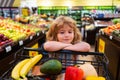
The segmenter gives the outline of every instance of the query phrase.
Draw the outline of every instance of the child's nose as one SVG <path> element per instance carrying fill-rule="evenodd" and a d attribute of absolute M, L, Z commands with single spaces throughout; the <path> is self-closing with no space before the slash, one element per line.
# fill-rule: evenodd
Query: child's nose
<path fill-rule="evenodd" d="M 69 36 L 69 33 L 65 33 L 65 36 Z"/>

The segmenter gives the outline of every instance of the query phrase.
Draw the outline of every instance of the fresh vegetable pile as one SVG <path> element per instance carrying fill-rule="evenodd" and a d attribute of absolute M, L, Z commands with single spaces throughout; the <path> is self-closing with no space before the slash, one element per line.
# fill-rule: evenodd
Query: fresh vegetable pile
<path fill-rule="evenodd" d="M 93 65 L 92 65 L 88 63 L 81 65 L 71 66 L 67 66 L 64 74 L 60 72 L 62 71 L 62 65 L 60 61 L 55 59 L 52 59 L 45 62 L 45 63 L 41 65 L 40 69 L 40 73 L 41 72 L 45 74 L 53 75 L 60 74 L 57 76 L 61 76 L 56 79 L 57 80 L 105 80 L 105 78 L 101 76 L 98 76 L 98 74 L 96 70 Z"/>
<path fill-rule="evenodd" d="M 105 78 L 101 76 L 98 76 L 98 74 L 96 70 L 93 65 L 92 65 L 88 63 L 83 64 L 83 65 L 67 66 L 65 72 L 66 73 L 62 73 L 62 67 L 63 67 L 61 62 L 59 60 L 55 59 L 51 59 L 44 62 L 44 63 L 39 66 L 41 67 L 38 67 L 37 71 L 39 71 L 39 72 L 44 74 L 42 75 L 58 75 L 56 80 L 98 80 L 105 80 Z M 42 55 L 37 55 L 34 57 L 29 59 L 25 59 L 18 63 L 13 69 L 11 75 L 12 78 L 16 80 L 20 80 L 21 78 L 25 79 L 28 77 L 26 77 L 31 68 L 42 58 Z M 47 77 L 45 80 L 47 79 L 48 80 L 52 80 Z M 58 78 L 59 75 L 62 75 L 59 78 L 59 79 Z"/>
<path fill-rule="evenodd" d="M 109 26 L 105 28 L 101 29 L 105 34 L 110 35 L 111 35 L 111 33 L 115 30 L 120 30 L 120 23 L 117 23 L 117 24 Z"/>
<path fill-rule="evenodd" d="M 73 66 L 68 66 L 66 69 L 65 76 L 64 80 L 105 80 L 105 78 L 101 76 L 98 76 L 98 75 L 94 67 L 90 64 L 84 64 L 79 67 Z"/>

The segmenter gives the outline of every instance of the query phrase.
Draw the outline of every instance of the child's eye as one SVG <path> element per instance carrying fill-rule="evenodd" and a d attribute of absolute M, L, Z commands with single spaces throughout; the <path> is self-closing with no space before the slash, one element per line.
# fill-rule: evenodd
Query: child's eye
<path fill-rule="evenodd" d="M 64 32 L 60 32 L 60 34 L 64 34 Z"/>
<path fill-rule="evenodd" d="M 73 33 L 73 31 L 69 31 L 69 33 Z"/>

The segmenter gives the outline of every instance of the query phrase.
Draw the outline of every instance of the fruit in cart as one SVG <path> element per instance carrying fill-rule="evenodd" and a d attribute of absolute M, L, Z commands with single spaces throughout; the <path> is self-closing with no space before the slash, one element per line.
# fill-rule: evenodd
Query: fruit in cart
<path fill-rule="evenodd" d="M 44 73 L 45 74 L 59 74 L 61 72 L 62 68 L 62 64 L 59 60 L 55 59 L 51 59 L 42 64 L 40 68 L 40 72 Z"/>
<path fill-rule="evenodd" d="M 65 80 L 83 80 L 83 76 L 84 74 L 83 70 L 77 67 L 73 66 L 69 66 L 66 68 L 65 75 Z"/>
<path fill-rule="evenodd" d="M 26 63 L 22 68 L 20 72 L 20 76 L 23 78 L 26 78 L 27 73 L 28 73 L 33 66 L 42 58 L 42 54 L 38 54 L 40 55 L 37 55 L 30 59 L 29 62 Z"/>
<path fill-rule="evenodd" d="M 25 25 L 17 22 L 15 22 L 11 19 L 3 19 L 5 20 L 0 20 L 0 33 L 4 34 L 6 36 L 11 39 L 15 42 L 19 41 L 19 40 L 27 38 L 31 35 L 35 35 L 36 32 L 40 31 L 40 28 L 36 28 L 38 27 L 32 25 L 32 26 Z"/>
<path fill-rule="evenodd" d="M 87 76 L 85 80 L 107 80 L 103 77 L 99 76 L 100 77 L 92 76 Z"/>
<path fill-rule="evenodd" d="M 94 67 L 94 66 L 88 63 L 84 64 L 79 66 L 81 67 L 78 67 L 84 71 L 84 78 L 86 78 L 88 76 L 98 76 L 97 72 Z"/>
<path fill-rule="evenodd" d="M 21 68 L 31 59 L 25 59 L 21 61 L 13 68 L 13 69 L 11 73 L 11 77 L 16 80 L 19 80 L 20 78 L 20 72 Z"/>

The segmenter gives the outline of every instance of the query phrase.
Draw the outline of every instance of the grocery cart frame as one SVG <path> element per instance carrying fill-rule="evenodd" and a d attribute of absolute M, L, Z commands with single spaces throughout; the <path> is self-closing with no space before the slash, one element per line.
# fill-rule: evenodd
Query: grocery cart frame
<path fill-rule="evenodd" d="M 42 59 L 37 63 L 38 65 L 43 63 L 47 60 L 52 59 L 54 59 L 52 58 L 60 60 L 62 64 L 62 72 L 60 73 L 64 73 L 67 66 L 71 66 L 78 65 L 78 66 L 83 64 L 88 63 L 92 64 L 95 68 L 99 76 L 102 76 L 106 78 L 106 80 L 112 80 L 108 70 L 108 67 L 109 61 L 107 57 L 104 53 L 96 52 L 80 52 L 68 50 L 61 50 L 52 52 L 48 52 L 43 49 L 42 47 L 38 48 L 33 48 L 25 47 L 21 50 L 21 54 L 16 53 L 14 57 L 14 63 L 12 67 L 0 77 L 0 80 L 14 80 L 10 77 L 10 73 L 15 65 L 20 61 L 31 56 L 28 55 L 29 50 L 30 51 L 36 51 L 43 55 Z M 40 76 L 40 75 L 38 76 L 39 75 L 35 76 L 29 76 L 27 75 L 28 80 L 43 80 L 40 78 L 45 77 L 43 78 L 47 77 L 51 79 L 49 80 L 56 80 L 56 78 L 58 74 L 56 75 L 50 75 Z M 95 60 L 84 60 L 73 58 L 73 56 L 77 56 L 79 55 L 82 56 L 86 56 L 90 55 L 95 57 Z M 37 77 L 37 79 L 32 79 L 35 78 L 36 78 Z M 71 54 L 72 56 L 70 56 Z M 63 56 L 60 56 L 61 55 Z"/>

